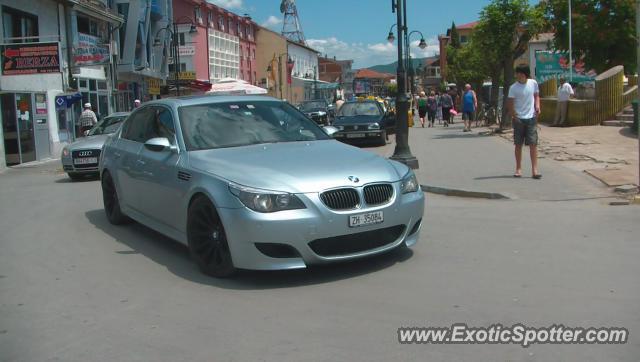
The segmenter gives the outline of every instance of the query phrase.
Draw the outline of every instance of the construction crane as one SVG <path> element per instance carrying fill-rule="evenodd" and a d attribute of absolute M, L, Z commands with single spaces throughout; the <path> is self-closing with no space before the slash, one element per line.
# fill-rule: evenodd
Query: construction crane
<path fill-rule="evenodd" d="M 282 31 L 282 35 L 284 36 L 292 41 L 306 45 L 305 37 L 304 36 L 298 15 L 297 8 L 295 4 L 295 0 L 282 0 L 280 7 L 281 14 L 284 14 L 284 18 Z"/>

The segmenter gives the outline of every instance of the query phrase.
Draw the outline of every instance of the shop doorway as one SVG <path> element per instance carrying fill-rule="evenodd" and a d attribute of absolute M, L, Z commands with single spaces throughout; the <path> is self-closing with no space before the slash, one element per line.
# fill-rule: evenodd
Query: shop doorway
<path fill-rule="evenodd" d="M 29 162 L 48 157 L 50 156 L 50 149 L 49 132 L 46 114 L 35 114 L 34 99 L 34 93 L 5 93 L 0 95 L 0 103 L 2 110 L 2 122 L 6 163 L 10 166 L 22 163 Z M 44 95 L 38 94 L 39 98 Z"/>

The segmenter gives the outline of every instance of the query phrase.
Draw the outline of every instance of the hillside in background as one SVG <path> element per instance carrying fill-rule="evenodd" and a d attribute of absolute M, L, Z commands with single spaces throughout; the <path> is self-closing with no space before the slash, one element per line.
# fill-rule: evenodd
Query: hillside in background
<path fill-rule="evenodd" d="M 394 74 L 397 72 L 397 61 L 392 63 L 384 65 L 377 65 L 370 67 L 367 68 L 378 72 Z M 413 59 L 413 57 L 411 60 L 413 64 L 414 69 L 415 68 L 422 65 L 427 58 L 417 58 Z"/>

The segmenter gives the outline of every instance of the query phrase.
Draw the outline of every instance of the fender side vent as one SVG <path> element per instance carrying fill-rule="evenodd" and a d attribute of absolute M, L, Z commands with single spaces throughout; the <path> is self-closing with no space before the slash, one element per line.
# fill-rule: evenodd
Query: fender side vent
<path fill-rule="evenodd" d="M 191 177 L 191 174 L 187 172 L 182 171 L 178 171 L 178 179 L 185 181 L 190 181 Z"/>

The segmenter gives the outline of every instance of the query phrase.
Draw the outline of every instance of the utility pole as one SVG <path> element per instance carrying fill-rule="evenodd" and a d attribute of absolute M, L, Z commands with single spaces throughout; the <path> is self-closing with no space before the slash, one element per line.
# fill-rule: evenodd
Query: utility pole
<path fill-rule="evenodd" d="M 569 60 L 570 70 L 569 79 L 571 83 L 573 80 L 573 64 L 572 43 L 572 0 L 568 0 L 568 17 L 569 39 Z"/>
<path fill-rule="evenodd" d="M 412 155 L 408 142 L 408 109 L 409 107 L 407 94 L 406 73 L 404 53 L 405 37 L 407 30 L 406 21 L 406 0 L 392 0 L 392 11 L 397 13 L 398 44 L 397 75 L 397 83 L 398 89 L 396 97 L 396 146 L 391 159 L 402 163 L 413 169 L 417 169 L 419 166 L 417 158 Z"/>
<path fill-rule="evenodd" d="M 638 42 L 640 38 L 640 0 L 636 0 L 636 42 L 637 64 L 637 71 L 638 79 L 640 79 L 640 43 Z M 640 160 L 640 122 L 638 122 L 636 131 L 638 136 L 639 158 Z M 638 105 L 636 109 L 636 113 L 640 111 L 640 94 L 639 92 L 637 102 L 638 100 Z M 639 173 L 638 188 L 640 192 L 640 161 L 639 163 Z M 634 117 L 638 117 L 637 113 Z"/>

